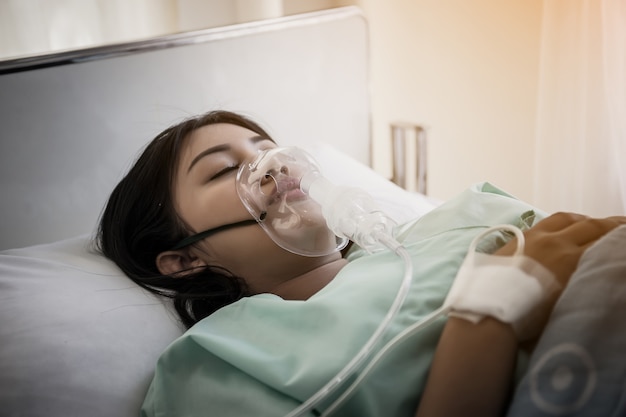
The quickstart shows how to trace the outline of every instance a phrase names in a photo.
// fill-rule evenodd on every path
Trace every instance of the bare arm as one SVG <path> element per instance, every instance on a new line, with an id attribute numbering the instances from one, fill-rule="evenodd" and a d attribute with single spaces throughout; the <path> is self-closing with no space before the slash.
<path id="1" fill-rule="evenodd" d="M 460 319 L 451 317 L 446 325 L 433 361 L 427 385 L 417 415 L 418 417 L 447 416 L 498 416 L 503 414 L 511 391 L 517 351 L 517 340 L 510 326 L 490 318 L 485 319 L 476 324 Z"/>
<path id="2" fill-rule="evenodd" d="M 419 408 L 416 413 L 417 417 L 439 417 L 464 415 L 499 416 L 504 414 L 511 394 L 515 362 L 519 345 L 511 326 L 488 317 L 477 324 L 451 317 L 445 327 L 439 342 Z M 549 269 L 564 287 L 567 283 L 585 249 L 599 238 L 614 228 L 626 222 L 626 217 L 616 217 L 605 219 L 593 219 L 583 216 L 566 213 L 558 213 L 542 221 L 525 234 L 526 240 L 525 254 L 535 259 Z M 499 256 L 512 254 L 516 243 L 512 242 L 498 251 Z"/>

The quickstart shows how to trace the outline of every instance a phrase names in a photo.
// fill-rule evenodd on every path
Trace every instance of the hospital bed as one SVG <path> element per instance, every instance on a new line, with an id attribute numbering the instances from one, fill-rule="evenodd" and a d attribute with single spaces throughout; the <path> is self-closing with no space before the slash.
<path id="1" fill-rule="evenodd" d="M 368 27 L 359 8 L 345 7 L 325 11 L 173 35 L 146 40 L 0 62 L 0 115 L 1 123 L 0 176 L 3 197 L 0 201 L 0 414 L 8 416 L 135 416 L 139 409 L 160 353 L 184 331 L 169 303 L 139 288 L 93 248 L 92 237 L 107 197 L 144 145 L 162 129 L 191 115 L 215 109 L 238 111 L 261 123 L 280 144 L 304 147 L 318 160 L 325 175 L 334 182 L 366 188 L 384 210 L 399 223 L 421 216 L 437 205 L 424 195 L 400 188 L 372 170 L 368 73 Z"/>
<path id="2" fill-rule="evenodd" d="M 91 242 L 99 216 L 110 192 L 148 141 L 164 128 L 191 115 L 217 109 L 233 110 L 249 116 L 265 127 L 280 144 L 304 147 L 317 158 L 326 176 L 337 182 L 366 187 L 399 222 L 429 210 L 433 204 L 422 196 L 407 193 L 370 169 L 371 152 L 368 74 L 368 38 L 366 21 L 358 8 L 348 7 L 313 13 L 173 35 L 141 41 L 0 62 L 0 117 L 1 121 L 0 180 L 2 185 L 0 251 L 0 414 L 8 416 L 136 416 L 159 355 L 183 331 L 168 303 L 142 290 L 122 274 L 116 266 L 96 252 Z"/>

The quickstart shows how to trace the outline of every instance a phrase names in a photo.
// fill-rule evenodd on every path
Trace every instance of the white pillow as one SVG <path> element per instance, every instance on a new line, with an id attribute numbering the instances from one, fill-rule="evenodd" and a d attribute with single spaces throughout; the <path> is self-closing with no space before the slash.
<path id="1" fill-rule="evenodd" d="M 436 207 L 440 202 L 421 194 L 407 191 L 385 178 L 369 167 L 328 144 L 319 143 L 302 147 L 306 151 L 312 155 L 319 164 L 323 175 L 336 184 L 359 187 L 367 191 L 376 201 L 380 208 L 384 212 L 399 224 L 402 224 L 419 217 Z"/>
<path id="2" fill-rule="evenodd" d="M 152 376 L 154 366 L 160 354 L 183 330 L 168 303 L 138 287 L 111 262 L 93 250 L 90 236 L 86 235 L 54 243 L 0 252 L 0 402 L 4 416 L 107 416 L 124 417 L 136 416 Z M 335 183 L 358 186 L 367 190 L 378 200 L 380 207 L 399 223 L 420 216 L 434 207 L 433 202 L 420 195 L 408 193 L 377 174 L 371 169 L 328 145 L 317 145 L 306 148 L 318 160 L 325 176 Z"/>
<path id="3" fill-rule="evenodd" d="M 183 331 L 174 314 L 167 309 L 164 303 L 134 284 L 110 261 L 93 251 L 88 235 L 54 243 L 1 252 L 0 257 L 0 400 L 3 416 L 136 416 L 152 374 L 155 362 L 162 350 Z"/>

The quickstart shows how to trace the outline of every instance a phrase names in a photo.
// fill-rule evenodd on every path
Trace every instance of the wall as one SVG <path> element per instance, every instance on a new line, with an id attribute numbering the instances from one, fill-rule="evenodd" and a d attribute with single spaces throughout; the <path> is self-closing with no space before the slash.
<path id="1" fill-rule="evenodd" d="M 177 28 L 177 5 L 171 0 L 0 0 L 0 59 L 17 57 L 88 47 L 110 43 L 123 42 L 152 37 L 175 32 Z"/>
<path id="2" fill-rule="evenodd" d="M 391 177 L 390 122 L 407 121 L 428 126 L 429 195 L 446 200 L 474 182 L 488 180 L 527 201 L 533 198 L 532 166 L 533 162 L 542 10 L 542 0 L 265 0 L 270 15 L 282 6 L 283 15 L 347 5 L 358 5 L 363 9 L 369 21 L 371 43 L 371 83 L 374 168 L 387 177 Z M 255 0 L 54 0 L 4 0 L 0 5 L 0 56 L 14 55 L 18 46 L 34 48 L 58 38 L 56 44 L 70 47 L 152 36 L 162 33 L 223 25 L 243 20 L 238 6 Z M 19 25 L 29 28 L 30 39 L 22 39 Z M 111 30 L 125 20 L 124 29 Z M 77 26 L 81 22 L 88 27 L 84 30 Z"/>
<path id="3" fill-rule="evenodd" d="M 400 120 L 428 125 L 429 154 L 429 195 L 446 200 L 474 182 L 488 180 L 528 202 L 532 197 L 532 167 L 535 131 L 542 7 L 542 0 L 384 0 L 363 0 L 354 2 L 365 10 L 370 24 L 371 40 L 371 67 L 375 169 L 390 177 L 389 123 Z"/>

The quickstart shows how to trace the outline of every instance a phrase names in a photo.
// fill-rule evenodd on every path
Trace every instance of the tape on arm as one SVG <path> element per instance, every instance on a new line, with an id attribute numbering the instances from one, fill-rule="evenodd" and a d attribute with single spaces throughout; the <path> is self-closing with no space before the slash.
<path id="1" fill-rule="evenodd" d="M 470 250 L 457 274 L 455 281 L 444 303 L 450 311 L 449 315 L 477 323 L 486 316 L 492 317 L 498 320 L 511 325 L 519 341 L 531 340 L 538 335 L 551 309 L 552 295 L 561 289 L 553 274 L 537 261 L 522 254 L 523 250 L 523 237 L 519 238 L 522 232 L 518 230 L 518 250 L 514 256 L 499 256 L 475 252 L 475 243 L 482 237 L 496 228 L 491 228 L 476 238 L 472 244 Z M 496 227 L 509 229 L 513 226 L 505 225 Z"/>

